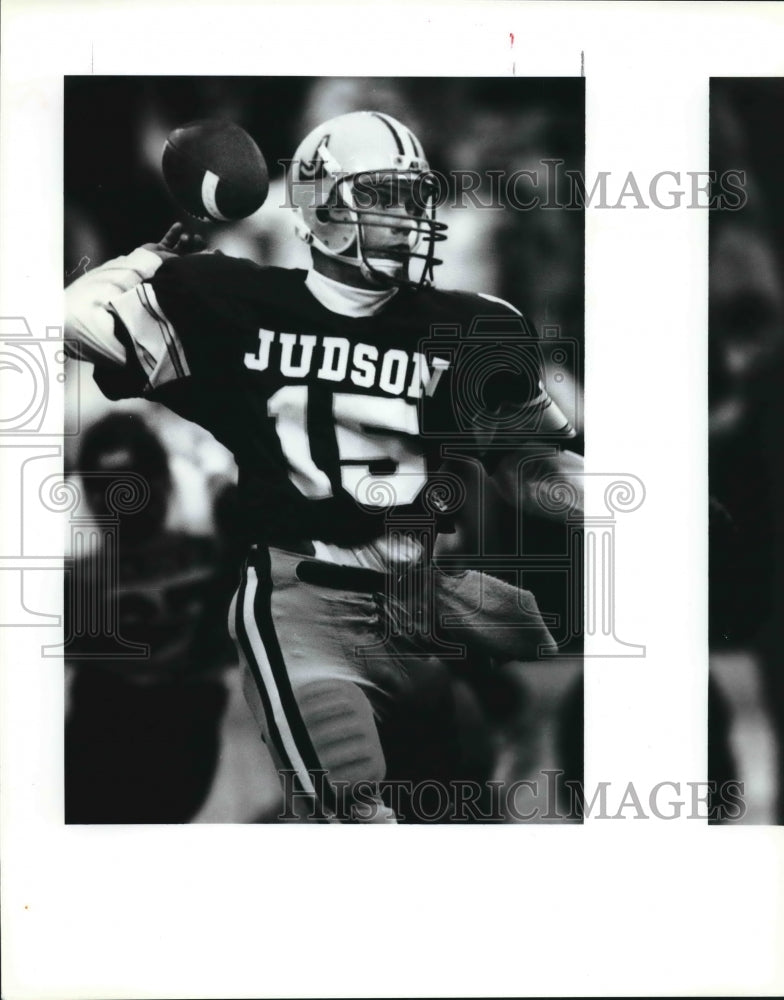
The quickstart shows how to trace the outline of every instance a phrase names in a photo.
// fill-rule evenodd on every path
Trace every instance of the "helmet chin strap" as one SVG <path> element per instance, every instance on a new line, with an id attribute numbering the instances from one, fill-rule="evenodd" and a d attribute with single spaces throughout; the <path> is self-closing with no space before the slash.
<path id="1" fill-rule="evenodd" d="M 391 287 L 402 284 L 409 284 L 407 277 L 408 268 L 403 262 L 385 258 L 376 258 L 363 255 L 359 265 L 360 273 L 368 280 L 373 282 L 381 287 Z"/>

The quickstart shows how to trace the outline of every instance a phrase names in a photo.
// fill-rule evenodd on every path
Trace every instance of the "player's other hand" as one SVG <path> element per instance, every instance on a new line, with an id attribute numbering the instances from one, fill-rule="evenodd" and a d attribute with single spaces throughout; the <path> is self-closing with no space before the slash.
<path id="1" fill-rule="evenodd" d="M 206 241 L 202 236 L 187 232 L 181 223 L 177 222 L 172 225 L 158 243 L 150 243 L 144 244 L 144 248 L 150 250 L 165 260 L 171 257 L 201 252 L 206 249 Z"/>

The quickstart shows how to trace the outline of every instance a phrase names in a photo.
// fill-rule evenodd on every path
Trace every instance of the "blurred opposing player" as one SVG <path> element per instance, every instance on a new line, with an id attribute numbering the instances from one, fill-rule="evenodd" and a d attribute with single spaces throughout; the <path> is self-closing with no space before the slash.
<path id="1" fill-rule="evenodd" d="M 226 573 L 224 553 L 214 539 L 166 527 L 173 485 L 167 453 L 160 440 L 138 415 L 115 413 L 100 420 L 83 433 L 78 464 L 88 508 L 99 524 L 112 510 L 110 498 L 124 490 L 132 492 L 134 481 L 143 481 L 148 494 L 138 507 L 116 515 L 117 537 L 106 535 L 95 551 L 74 553 L 67 566 L 65 602 L 70 634 L 65 655 L 72 672 L 65 740 L 65 811 L 67 823 L 146 823 L 187 822 L 195 815 L 209 791 L 217 760 L 219 728 L 227 697 L 223 670 L 235 660 L 222 625 L 231 597 L 231 576 Z"/>
<path id="2" fill-rule="evenodd" d="M 531 594 L 474 571 L 448 577 L 431 566 L 434 538 L 449 520 L 452 481 L 441 472 L 448 443 L 480 458 L 512 502 L 563 512 L 549 492 L 580 472 L 577 456 L 560 448 L 572 430 L 544 388 L 534 337 L 517 309 L 493 297 L 436 290 L 432 285 L 437 243 L 445 238 L 427 161 L 418 139 L 396 119 L 374 112 L 354 112 L 328 121 L 307 136 L 295 153 L 287 179 L 297 233 L 312 249 L 309 271 L 265 267 L 215 254 L 186 254 L 197 247 L 175 226 L 158 245 L 147 245 L 88 273 L 68 288 L 67 334 L 79 342 L 81 356 L 95 362 L 95 380 L 109 398 L 140 396 L 161 402 L 211 431 L 236 456 L 248 554 L 229 622 L 246 670 L 246 693 L 288 790 L 320 820 L 395 821 L 394 811 L 381 803 L 377 790 L 386 768 L 379 734 L 459 643 L 483 658 L 530 659 L 555 646 Z M 475 623 L 451 632 L 439 626 L 445 614 Z"/>

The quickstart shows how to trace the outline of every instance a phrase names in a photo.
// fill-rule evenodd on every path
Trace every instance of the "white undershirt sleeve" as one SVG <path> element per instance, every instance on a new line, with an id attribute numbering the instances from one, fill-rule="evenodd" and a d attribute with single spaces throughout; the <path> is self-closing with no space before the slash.
<path id="1" fill-rule="evenodd" d="M 156 253 L 144 248 L 138 248 L 128 255 L 116 258 L 88 271 L 68 287 L 65 293 L 66 309 L 65 332 L 67 352 L 81 359 L 100 364 L 124 365 L 126 360 L 125 348 L 115 336 L 113 303 L 130 290 L 153 276 L 163 261 Z"/>

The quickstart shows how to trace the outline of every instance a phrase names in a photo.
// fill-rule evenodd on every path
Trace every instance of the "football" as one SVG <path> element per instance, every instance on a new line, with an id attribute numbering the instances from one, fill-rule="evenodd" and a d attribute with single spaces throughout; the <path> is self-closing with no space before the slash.
<path id="1" fill-rule="evenodd" d="M 266 162 L 258 146 L 245 130 L 233 122 L 215 119 L 204 119 L 185 124 L 173 130 L 167 138 L 162 155 L 162 171 L 167 187 L 179 207 L 198 219 L 226 222 L 249 217 L 265 202 L 269 187 L 269 177 Z"/>

